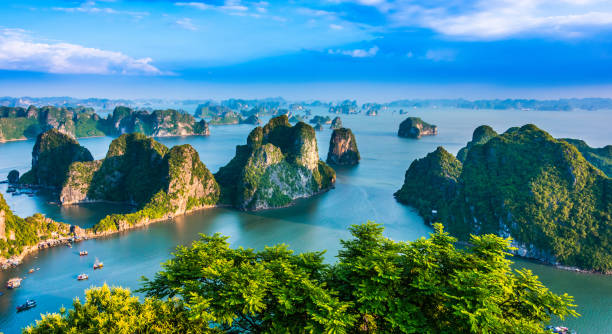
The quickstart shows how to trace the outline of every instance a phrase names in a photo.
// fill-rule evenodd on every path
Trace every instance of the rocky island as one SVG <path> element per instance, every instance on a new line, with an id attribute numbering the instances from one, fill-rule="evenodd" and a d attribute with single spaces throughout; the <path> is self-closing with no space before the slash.
<path id="1" fill-rule="evenodd" d="M 346 128 L 340 128 L 334 130 L 331 137 L 330 142 L 327 159 L 327 164 L 340 165 L 355 165 L 359 163 L 360 157 L 355 137 L 351 130 Z"/>
<path id="2" fill-rule="evenodd" d="M 219 197 L 219 187 L 212 174 L 200 160 L 197 152 L 188 144 L 174 147 L 170 149 L 153 139 L 140 134 L 125 134 L 116 139 L 111 143 L 106 157 L 102 160 L 86 162 L 76 162 L 70 165 L 67 179 L 61 190 L 60 201 L 63 205 L 93 202 L 116 202 L 132 204 L 139 210 L 135 213 L 110 215 L 93 228 L 95 232 L 118 231 L 162 219 L 166 219 L 195 210 L 216 205 Z"/>
<path id="3" fill-rule="evenodd" d="M 19 182 L 26 185 L 35 185 L 52 188 L 58 188 L 62 186 L 66 179 L 67 172 L 70 165 L 74 162 L 85 162 L 94 160 L 91 154 L 85 147 L 80 146 L 78 142 L 74 139 L 56 129 L 52 129 L 38 135 L 37 139 L 32 152 L 32 166 L 31 170 L 22 175 Z"/>
<path id="4" fill-rule="evenodd" d="M 479 144 L 480 130 L 468 150 L 463 163 L 441 148 L 423 158 L 413 162 L 406 173 L 404 185 L 394 194 L 399 201 L 415 207 L 427 222 L 443 222 L 451 233 L 467 241 L 470 234 L 494 233 L 503 237 L 512 237 L 518 255 L 543 261 L 547 263 L 603 272 L 612 272 L 612 180 L 587 160 L 578 149 L 564 140 L 557 140 L 544 131 L 533 125 L 526 125 L 520 128 L 512 128 Z"/>
<path id="5" fill-rule="evenodd" d="M 0 268 L 5 268 L 19 264 L 24 256 L 39 249 L 65 243 L 82 233 L 80 228 L 63 223 L 59 223 L 47 218 L 40 214 L 36 214 L 30 217 L 22 218 L 14 214 L 7 204 L 1 193 L 0 196 Z"/>
<path id="6" fill-rule="evenodd" d="M 340 117 L 338 116 L 332 120 L 330 128 L 333 129 L 339 129 L 343 127 L 342 125 L 342 121 Z"/>
<path id="7" fill-rule="evenodd" d="M 400 124 L 398 132 L 398 136 L 402 137 L 413 138 L 417 139 L 423 137 L 421 136 L 437 135 L 437 126 L 429 124 L 425 122 L 420 118 L 416 117 L 409 117 Z"/>
<path id="8" fill-rule="evenodd" d="M 115 108 L 107 118 L 102 118 L 90 108 L 58 108 L 49 106 L 40 108 L 31 106 L 26 109 L 19 107 L 0 107 L 0 142 L 15 140 L 23 140 L 29 138 L 34 138 L 39 134 L 49 129 L 55 129 L 71 137 L 77 138 L 110 135 L 117 136 L 126 133 L 136 132 L 155 137 L 199 135 L 210 135 L 208 125 L 205 120 L 196 121 L 194 117 L 186 113 L 172 109 L 162 110 L 156 110 L 152 112 L 134 110 L 130 108 L 121 106 Z"/>
<path id="9" fill-rule="evenodd" d="M 316 136 L 313 128 L 305 123 L 300 122 L 293 126 L 289 123 L 287 115 L 272 118 L 264 127 L 256 127 L 248 136 L 246 145 L 240 145 L 236 147 L 236 155 L 229 163 L 218 171 L 215 176 L 221 187 L 223 201 L 242 210 L 254 210 L 283 207 L 292 203 L 295 199 L 309 197 L 332 188 L 335 181 L 335 171 L 319 159 Z"/>

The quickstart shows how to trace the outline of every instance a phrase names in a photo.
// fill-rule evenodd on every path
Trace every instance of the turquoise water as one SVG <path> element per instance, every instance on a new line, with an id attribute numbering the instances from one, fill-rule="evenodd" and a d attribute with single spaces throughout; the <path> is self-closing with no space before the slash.
<path id="1" fill-rule="evenodd" d="M 219 232 L 230 236 L 231 245 L 258 248 L 278 243 L 287 243 L 296 251 L 327 249 L 327 261 L 334 261 L 340 239 L 348 237 L 347 226 L 370 220 L 384 224 L 387 236 L 396 240 L 414 240 L 432 231 L 411 208 L 398 204 L 391 195 L 402 185 L 405 171 L 414 159 L 422 157 L 440 145 L 455 154 L 470 138 L 474 128 L 482 124 L 489 124 L 498 132 L 528 123 L 534 123 L 556 137 L 571 137 L 584 139 L 592 146 L 601 146 L 612 143 L 609 126 L 612 122 L 612 111 L 584 112 L 546 112 L 439 110 L 418 110 L 410 113 L 439 126 L 439 135 L 415 140 L 396 137 L 398 124 L 408 115 L 385 113 L 377 117 L 356 116 L 341 116 L 345 126 L 353 129 L 362 157 L 360 166 L 337 169 L 337 183 L 335 189 L 310 199 L 298 201 L 296 205 L 288 208 L 249 213 L 226 209 L 212 209 L 193 213 L 177 219 L 105 238 L 82 242 L 72 248 L 58 247 L 42 251 L 26 258 L 20 267 L 0 272 L 0 283 L 14 276 L 26 276 L 21 288 L 9 291 L 0 288 L 5 294 L 0 297 L 0 331 L 13 334 L 39 317 L 41 313 L 59 310 L 60 305 L 70 306 L 74 297 L 83 297 L 83 289 L 104 283 L 137 289 L 141 275 L 152 277 L 177 245 L 187 244 L 198 238 L 198 234 Z M 581 333 L 612 332 L 612 276 L 582 274 L 560 270 L 520 259 L 516 265 L 531 268 L 554 292 L 567 292 L 575 297 L 582 317 L 568 320 L 565 324 Z M 102 205 L 74 206 L 63 208 L 49 202 L 53 197 L 12 196 L 6 193 L 6 185 L 0 185 L 0 190 L 13 210 L 23 217 L 40 211 L 53 219 L 89 227 L 107 213 L 127 210 L 130 208 Z M 234 156 L 235 145 L 244 143 L 252 125 L 211 127 L 211 137 L 177 137 L 159 139 L 167 146 L 189 143 L 197 149 L 203 161 L 214 173 Z M 24 172 L 29 168 L 33 140 L 0 144 L 0 177 L 4 178 L 12 168 Z M 112 138 L 103 137 L 79 140 L 81 144 L 89 148 L 96 158 L 103 157 Z M 331 129 L 317 133 L 320 155 L 325 160 Z M 29 298 L 36 298 L 38 305 L 35 309 L 17 314 L 14 307 Z M 106 268 L 93 272 L 91 267 L 96 258 L 104 262 Z M 75 277 L 82 272 L 89 274 L 89 281 L 78 282 Z M 78 252 L 84 248 L 90 253 L 88 257 L 79 257 Z M 26 274 L 30 268 L 41 268 L 33 274 Z"/>

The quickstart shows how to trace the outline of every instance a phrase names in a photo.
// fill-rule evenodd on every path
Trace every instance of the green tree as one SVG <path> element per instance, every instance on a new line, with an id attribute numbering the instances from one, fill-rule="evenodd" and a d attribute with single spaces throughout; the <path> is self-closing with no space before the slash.
<path id="1" fill-rule="evenodd" d="M 188 318 L 188 314 L 183 302 L 177 299 L 170 299 L 163 301 L 149 297 L 143 303 L 127 289 L 115 287 L 111 288 L 105 285 L 101 287 L 86 290 L 86 300 L 83 305 L 77 297 L 73 303 L 73 309 L 67 311 L 63 308 L 57 313 L 43 315 L 41 320 L 37 321 L 35 326 L 27 327 L 23 332 L 28 334 L 49 333 L 150 333 L 218 333 L 218 330 L 210 329 L 206 323 Z"/>
<path id="2" fill-rule="evenodd" d="M 571 296 L 553 294 L 528 270 L 512 270 L 508 259 L 511 240 L 492 235 L 472 236 L 470 247 L 456 248 L 456 241 L 437 224 L 430 238 L 422 238 L 413 242 L 397 242 L 384 237 L 382 225 L 370 222 L 350 227 L 353 239 L 343 240 L 337 263 L 330 265 L 324 263 L 323 252 L 310 252 L 296 255 L 283 244 L 257 251 L 241 248 L 231 249 L 225 236 L 203 236 L 189 247 L 180 246 L 163 268 L 152 280 L 145 279 L 141 291 L 149 297 L 142 304 L 125 289 L 103 287 L 88 291 L 86 304 L 75 301 L 73 310 L 45 316 L 33 327 L 26 329 L 25 333 L 138 332 L 145 331 L 159 333 L 219 331 L 229 333 L 545 333 L 544 326 L 554 317 L 578 316 Z"/>

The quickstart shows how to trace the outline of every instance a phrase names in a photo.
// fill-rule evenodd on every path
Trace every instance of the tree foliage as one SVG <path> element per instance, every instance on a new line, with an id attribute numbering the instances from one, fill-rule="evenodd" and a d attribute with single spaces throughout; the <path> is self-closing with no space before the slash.
<path id="1" fill-rule="evenodd" d="M 140 291 L 148 296 L 143 304 L 123 289 L 105 287 L 88 290 L 85 305 L 75 299 L 74 310 L 44 316 L 34 327 L 26 329 L 26 333 L 128 332 L 181 333 L 218 331 L 228 333 L 546 333 L 543 327 L 553 317 L 577 316 L 572 296 L 552 294 L 528 269 L 512 270 L 508 258 L 510 240 L 491 235 L 473 236 L 469 247 L 456 248 L 456 241 L 437 224 L 430 238 L 422 238 L 413 242 L 397 242 L 384 237 L 381 225 L 370 222 L 350 227 L 353 239 L 343 241 L 336 264 L 325 264 L 322 251 L 294 254 L 285 244 L 258 250 L 240 248 L 232 249 L 224 236 L 217 234 L 210 236 L 203 235 L 189 247 L 180 246 L 153 279 L 145 279 Z"/>

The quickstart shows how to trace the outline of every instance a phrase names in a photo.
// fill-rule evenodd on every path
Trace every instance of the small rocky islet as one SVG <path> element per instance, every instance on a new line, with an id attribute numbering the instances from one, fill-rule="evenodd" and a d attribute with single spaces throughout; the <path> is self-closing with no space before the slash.
<path id="1" fill-rule="evenodd" d="M 418 139 L 423 136 L 438 135 L 437 126 L 424 122 L 421 118 L 415 117 L 409 117 L 400 124 L 398 131 L 398 136 L 401 137 L 411 138 Z"/>
<path id="2" fill-rule="evenodd" d="M 327 164 L 338 165 L 344 165 L 346 166 L 359 164 L 360 156 L 355 137 L 352 131 L 347 128 L 334 129 L 330 141 L 327 159 Z"/>
<path id="3" fill-rule="evenodd" d="M 449 232 L 463 240 L 468 240 L 470 235 L 492 233 L 504 237 L 512 237 L 519 256 L 537 259 L 550 264 L 573 267 L 589 271 L 612 273 L 612 180 L 591 162 L 595 158 L 583 156 L 581 150 L 594 150 L 586 147 L 579 148 L 573 145 L 574 141 L 554 138 L 534 125 L 526 125 L 519 128 L 511 128 L 499 135 L 487 126 L 477 128 L 470 143 L 460 151 L 457 158 L 441 147 L 423 158 L 413 161 L 406 173 L 403 187 L 394 194 L 397 200 L 416 208 L 427 223 L 442 222 Z"/>

